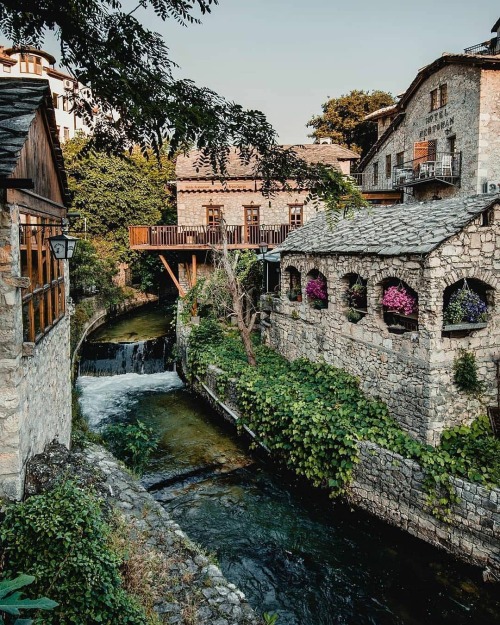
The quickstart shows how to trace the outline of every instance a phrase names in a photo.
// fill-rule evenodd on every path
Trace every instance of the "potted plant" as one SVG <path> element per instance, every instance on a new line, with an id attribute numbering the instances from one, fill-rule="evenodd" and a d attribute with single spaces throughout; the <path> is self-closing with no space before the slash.
<path id="1" fill-rule="evenodd" d="M 486 303 L 482 300 L 480 296 L 469 288 L 465 281 L 463 286 L 452 294 L 443 315 L 445 328 L 449 329 L 453 326 L 462 325 L 468 326 L 485 327 L 488 316 L 488 311 Z"/>
<path id="2" fill-rule="evenodd" d="M 386 289 L 382 298 L 382 305 L 386 308 L 386 312 L 393 313 L 400 315 L 407 316 L 413 313 L 416 309 L 416 299 L 411 295 L 408 292 L 404 286 L 401 285 L 397 286 L 392 286 Z"/>
<path id="3" fill-rule="evenodd" d="M 320 277 L 316 278 L 310 279 L 306 286 L 306 293 L 312 306 L 317 309 L 322 309 L 327 307 L 327 301 L 328 297 L 327 293 L 326 282 Z"/>
<path id="4" fill-rule="evenodd" d="M 363 318 L 363 314 L 357 310 L 351 307 L 347 309 L 346 315 L 347 319 L 352 323 L 356 323 L 362 319 Z"/>
<path id="5" fill-rule="evenodd" d="M 288 293 L 288 297 L 290 301 L 298 301 L 298 302 L 302 301 L 302 294 L 299 288 L 291 288 L 289 292 Z"/>
<path id="6" fill-rule="evenodd" d="M 347 298 L 349 303 L 351 307 L 356 308 L 366 308 L 366 286 L 359 282 L 357 282 L 347 289 Z"/>

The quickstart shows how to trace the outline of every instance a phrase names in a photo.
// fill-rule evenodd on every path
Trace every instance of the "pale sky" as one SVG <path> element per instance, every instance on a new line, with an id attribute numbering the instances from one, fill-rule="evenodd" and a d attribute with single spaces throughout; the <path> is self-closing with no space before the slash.
<path id="1" fill-rule="evenodd" d="M 144 17 L 148 27 L 162 34 L 171 51 L 171 58 L 181 66 L 177 76 L 192 79 L 200 86 L 206 86 L 247 108 L 261 109 L 278 132 L 281 143 L 309 142 L 306 124 L 312 115 L 321 113 L 321 104 L 330 97 L 336 97 L 355 89 L 381 89 L 396 94 L 403 92 L 414 78 L 418 69 L 432 61 L 444 52 L 463 52 L 463 48 L 490 39 L 490 29 L 500 15 L 500 4 L 492 0 L 469 1 L 459 0 L 419 0 L 415 2 L 400 0 L 345 0 L 341 2 L 330 0 L 221 0 L 210 15 L 204 16 L 202 24 L 183 28 L 171 19 L 166 24 L 149 14 Z M 135 7 L 133 0 L 122 0 L 125 7 Z"/>

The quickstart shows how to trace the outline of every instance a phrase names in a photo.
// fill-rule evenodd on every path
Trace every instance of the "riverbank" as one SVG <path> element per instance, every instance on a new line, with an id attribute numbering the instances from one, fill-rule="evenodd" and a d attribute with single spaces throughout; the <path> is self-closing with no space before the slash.
<path id="1" fill-rule="evenodd" d="M 428 475 L 417 462 L 368 440 L 358 440 L 356 453 L 346 457 L 343 468 L 347 467 L 347 473 L 341 474 L 328 468 L 332 454 L 328 453 L 324 465 L 311 465 L 305 452 L 306 466 L 298 473 L 315 476 L 316 484 L 321 483 L 321 470 L 326 479 L 336 473 L 347 478 L 344 494 L 350 502 L 417 537 L 422 539 L 484 569 L 486 578 L 494 580 L 500 576 L 500 490 L 448 475 L 443 470 L 443 483 L 434 483 L 434 491 L 430 491 Z M 252 397 L 252 420 L 243 419 L 250 394 L 260 393 L 265 380 L 255 379 L 240 390 L 244 368 L 243 364 L 235 379 L 228 379 L 233 375 L 211 366 L 206 367 L 199 381 L 193 384 L 196 391 L 207 399 L 223 416 L 239 423 L 246 422 L 255 430 L 263 425 L 258 416 L 259 409 Z M 325 424 L 312 415 L 293 426 L 298 438 L 293 442 L 294 434 L 276 437 L 265 424 L 264 430 L 269 436 L 258 436 L 270 447 L 274 445 L 273 454 L 285 459 L 289 467 L 294 469 L 286 459 L 291 452 L 300 460 L 302 451 L 296 447 L 309 440 L 308 446 L 312 448 L 315 435 L 309 429 L 314 426 L 321 431 Z M 271 396 L 260 397 L 269 413 L 270 424 L 284 419 L 282 389 L 278 408 Z M 190 330 L 180 328 L 178 332 L 179 351 L 186 374 L 192 379 L 193 370 L 187 366 L 187 357 L 190 352 L 187 335 Z M 424 456 L 428 465 L 439 457 L 432 448 L 420 451 L 409 441 L 401 440 L 398 444 Z M 301 415 L 306 406 L 313 407 L 318 400 L 317 392 L 311 386 L 307 392 L 310 396 L 309 405 L 299 391 L 295 400 Z M 268 373 L 278 377 L 279 363 L 267 363 Z M 293 387 L 295 379 L 291 371 L 283 376 L 283 383 Z M 320 414 L 329 408 L 320 403 L 315 407 Z M 338 392 L 352 396 L 353 386 L 349 392 L 347 387 Z M 232 349 L 225 344 L 225 354 Z M 376 438 L 384 438 L 386 432 Z M 363 401 L 360 396 L 355 402 Z M 375 428 L 380 430 L 381 423 Z"/>
<path id="2" fill-rule="evenodd" d="M 139 599 L 146 599 L 161 623 L 173 624 L 220 625 L 259 625 L 259 620 L 240 591 L 225 579 L 219 568 L 206 553 L 186 536 L 180 527 L 127 470 L 104 448 L 94 445 L 69 452 L 62 446 L 54 444 L 45 453 L 34 458 L 29 464 L 26 484 L 27 494 L 31 496 L 45 492 L 53 487 L 62 471 L 73 481 L 78 482 L 83 487 L 91 481 L 93 490 L 119 515 L 123 542 L 127 552 L 125 579 L 127 589 L 134 594 L 140 589 Z"/>

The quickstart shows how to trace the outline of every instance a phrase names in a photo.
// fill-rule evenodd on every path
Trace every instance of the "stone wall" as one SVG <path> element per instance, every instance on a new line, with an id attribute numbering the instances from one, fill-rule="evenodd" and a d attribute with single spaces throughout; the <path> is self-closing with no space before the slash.
<path id="1" fill-rule="evenodd" d="M 306 191 L 279 192 L 271 198 L 266 198 L 256 189 L 253 181 L 228 181 L 224 186 L 220 182 L 202 181 L 185 181 L 179 180 L 177 186 L 177 204 L 178 224 L 183 225 L 207 225 L 207 206 L 211 204 L 215 206 L 221 206 L 227 225 L 243 225 L 245 221 L 245 211 L 244 207 L 252 205 L 260 207 L 260 224 L 268 225 L 289 224 L 289 204 L 303 204 L 308 194 Z M 303 206 L 303 217 L 304 223 L 317 212 L 317 207 L 311 202 Z"/>
<path id="2" fill-rule="evenodd" d="M 498 104 L 495 100 L 496 88 L 499 79 L 482 77 L 486 72 L 478 68 L 453 64 L 444 67 L 437 71 L 421 84 L 407 105 L 403 120 L 364 167 L 364 171 L 371 175 L 374 163 L 378 162 L 379 180 L 385 180 L 385 163 L 386 155 L 391 155 L 392 166 L 396 164 L 396 154 L 404 151 L 404 162 L 414 160 L 413 148 L 416 141 L 437 140 L 437 152 L 450 152 L 449 137 L 456 137 L 455 150 L 462 153 L 462 164 L 460 186 L 454 186 L 429 182 L 415 186 L 412 194 L 405 194 L 405 201 L 425 201 L 431 199 L 436 195 L 443 199 L 452 196 L 467 196 L 482 192 L 482 182 L 484 175 L 478 176 L 478 145 L 484 144 L 487 134 L 493 148 L 495 144 L 496 128 L 491 122 L 498 117 Z M 448 100 L 447 105 L 431 112 L 430 107 L 430 92 L 443 84 L 447 84 Z M 500 178 L 500 157 L 490 149 L 488 171 Z M 486 114 L 489 120 L 490 126 L 485 126 Z M 491 70 L 488 74 L 499 74 Z M 482 129 L 480 134 L 480 116 Z"/>
<path id="3" fill-rule="evenodd" d="M 424 475 L 419 465 L 415 462 L 404 458 L 393 452 L 381 448 L 373 443 L 363 442 L 360 446 L 360 461 L 355 470 L 353 480 L 348 492 L 349 501 L 411 534 L 447 551 L 466 561 L 483 566 L 494 578 L 500 576 L 500 489 L 489 490 L 479 485 L 455 478 L 451 482 L 460 501 L 454 505 L 449 523 L 438 521 L 430 512 L 426 504 L 427 494 L 423 485 Z"/>
<path id="4" fill-rule="evenodd" d="M 406 430 L 419 439 L 434 444 L 438 442 L 442 430 L 473 419 L 485 411 L 486 405 L 496 403 L 497 386 L 495 360 L 500 352 L 500 318 L 496 311 L 499 303 L 493 301 L 497 295 L 500 260 L 500 211 L 497 204 L 491 226 L 482 226 L 482 215 L 427 257 L 417 256 L 382 257 L 370 256 L 282 254 L 282 294 L 265 325 L 264 335 L 268 343 L 289 359 L 304 357 L 314 360 L 322 359 L 359 377 L 362 389 L 372 396 L 380 397 L 389 407 L 391 413 Z M 443 334 L 443 295 L 446 288 L 463 278 L 476 278 L 491 287 L 490 318 L 487 327 L 462 336 Z M 383 318 L 382 305 L 383 279 L 395 278 L 407 284 L 418 293 L 418 331 L 409 331 L 400 335 L 391 333 Z M 461 348 L 473 351 L 478 362 L 479 376 L 486 385 L 482 403 L 459 391 L 453 381 L 453 362 Z M 359 323 L 352 323 L 346 318 L 347 305 L 345 298 L 346 274 L 358 274 L 367 281 L 368 312 Z M 307 275 L 313 269 L 319 270 L 327 278 L 328 294 L 328 309 L 314 310 L 307 301 L 305 290 Z M 288 301 L 287 269 L 294 266 L 301 274 L 303 303 Z"/>
<path id="5" fill-rule="evenodd" d="M 478 152 L 478 191 L 485 184 L 489 182 L 500 184 L 500 72 L 491 70 L 482 70 L 481 77 L 480 108 L 479 121 Z"/>
<path id="6" fill-rule="evenodd" d="M 20 273 L 18 215 L 17 207 L 0 205 L 0 441 L 0 496 L 16 499 L 21 497 L 26 463 L 30 456 L 41 452 L 46 444 L 57 437 L 62 444 L 69 444 L 71 421 L 71 400 L 69 338 L 69 316 L 65 316 L 35 345 L 23 343 L 23 328 L 21 290 L 24 283 Z M 65 277 L 67 282 L 68 274 L 66 266 Z"/>
<path id="7" fill-rule="evenodd" d="M 454 505 L 448 522 L 440 521 L 432 515 L 428 505 L 423 471 L 417 463 L 372 443 L 364 441 L 359 444 L 359 462 L 356 466 L 346 497 L 353 504 L 415 536 L 435 546 L 443 549 L 466 561 L 485 568 L 485 577 L 500 580 L 500 489 L 489 490 L 479 485 L 456 478 L 451 480 L 460 501 Z M 237 398 L 230 383 L 228 397 L 223 401 L 218 397 L 217 380 L 220 370 L 211 365 L 204 380 L 194 382 L 195 391 L 203 396 L 222 417 L 236 423 L 240 417 Z M 189 351 L 188 346 L 189 328 L 179 328 L 179 353 L 185 371 Z M 246 430 L 254 438 L 254 433 Z"/>

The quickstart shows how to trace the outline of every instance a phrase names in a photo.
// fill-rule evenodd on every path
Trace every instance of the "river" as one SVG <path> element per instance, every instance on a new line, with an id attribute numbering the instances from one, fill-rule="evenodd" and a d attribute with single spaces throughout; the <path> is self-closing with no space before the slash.
<path id="1" fill-rule="evenodd" d="M 214 555 L 227 578 L 241 588 L 257 612 L 277 612 L 279 625 L 498 625 L 500 621 L 498 586 L 483 584 L 480 570 L 462 564 L 446 554 L 372 517 L 295 483 L 268 460 L 249 451 L 244 441 L 201 400 L 186 389 L 174 370 L 104 376 L 100 367 L 96 366 L 97 375 L 81 375 L 77 382 L 82 410 L 93 429 L 98 430 L 109 423 L 143 421 L 157 431 L 161 438 L 159 447 L 150 462 L 142 482 L 192 539 Z M 166 346 L 171 345 L 168 328 L 169 318 L 160 310 L 150 310 L 115 322 L 102 329 L 88 342 L 130 344 L 130 339 L 147 340 L 144 327 L 159 322 L 152 334 L 167 337 Z M 115 373 L 123 371 L 123 356 L 117 347 Z M 88 355 L 92 353 L 92 345 L 86 345 Z"/>

